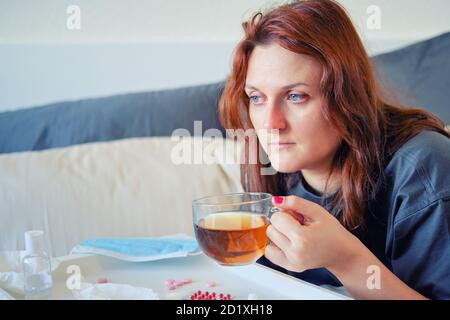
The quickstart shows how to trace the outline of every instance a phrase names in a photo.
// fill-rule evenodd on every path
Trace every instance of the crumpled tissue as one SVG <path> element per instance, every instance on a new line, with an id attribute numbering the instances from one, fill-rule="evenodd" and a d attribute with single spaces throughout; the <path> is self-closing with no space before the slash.
<path id="1" fill-rule="evenodd" d="M 109 283 L 95 284 L 88 283 L 82 282 L 79 290 L 72 290 L 72 294 L 76 300 L 82 300 L 159 300 L 159 296 L 152 289 L 141 287 L 135 287 L 130 285 L 124 284 Z"/>

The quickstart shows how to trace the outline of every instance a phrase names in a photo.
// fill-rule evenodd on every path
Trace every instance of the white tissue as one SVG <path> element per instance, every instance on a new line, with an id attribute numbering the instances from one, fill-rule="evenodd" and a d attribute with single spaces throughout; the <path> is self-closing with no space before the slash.
<path id="1" fill-rule="evenodd" d="M 24 278 L 22 273 L 20 272 L 0 272 L 0 288 L 2 288 L 14 294 L 23 294 L 24 292 Z"/>
<path id="2" fill-rule="evenodd" d="M 80 290 L 72 290 L 72 293 L 75 299 L 80 300 L 159 300 L 159 296 L 152 289 L 140 287 L 135 287 L 130 285 L 124 284 L 104 283 L 106 284 L 94 284 L 82 282 Z"/>
<path id="3" fill-rule="evenodd" d="M 7 292 L 0 288 L 0 300 L 14 300 L 16 299 L 7 293 Z"/>

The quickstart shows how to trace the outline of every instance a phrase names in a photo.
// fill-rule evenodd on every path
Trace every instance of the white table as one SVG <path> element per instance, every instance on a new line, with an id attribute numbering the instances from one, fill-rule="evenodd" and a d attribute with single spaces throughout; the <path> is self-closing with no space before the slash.
<path id="1" fill-rule="evenodd" d="M 199 255 L 148 262 L 126 262 L 112 258 L 95 255 L 76 254 L 58 258 L 59 266 L 53 273 L 53 299 L 73 299 L 73 295 L 66 285 L 66 281 L 71 274 L 67 274 L 68 266 L 78 266 L 85 282 L 96 283 L 100 277 L 106 277 L 109 282 L 127 284 L 134 286 L 151 288 L 158 293 L 160 299 L 183 299 L 189 297 L 190 293 L 198 290 L 222 293 L 231 293 L 235 299 L 247 299 L 249 294 L 253 293 L 257 298 L 270 300 L 285 299 L 323 299 L 330 300 L 351 299 L 346 296 L 306 282 L 257 264 L 237 267 L 230 267 L 220 266 L 203 254 Z M 191 278 L 194 282 L 174 290 L 168 290 L 165 285 L 166 279 L 185 279 Z M 206 287 L 209 280 L 218 284 L 213 288 Z"/>

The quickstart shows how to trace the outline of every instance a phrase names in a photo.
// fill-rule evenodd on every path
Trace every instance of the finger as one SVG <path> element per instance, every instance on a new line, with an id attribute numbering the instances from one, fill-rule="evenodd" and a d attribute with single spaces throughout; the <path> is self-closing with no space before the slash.
<path id="1" fill-rule="evenodd" d="M 288 260 L 283 251 L 275 245 L 274 244 L 270 244 L 266 247 L 264 255 L 267 259 L 273 263 L 280 266 L 285 267 L 288 265 Z"/>
<path id="2" fill-rule="evenodd" d="M 286 211 L 290 210 L 299 214 L 303 215 L 305 223 L 317 220 L 321 217 L 324 211 L 322 207 L 315 203 L 299 197 L 297 196 L 288 196 L 282 197 L 278 196 L 272 198 L 273 205 L 282 210 L 286 210 Z"/>
<path id="3" fill-rule="evenodd" d="M 284 213 L 285 212 L 292 216 L 296 221 L 302 225 L 306 224 L 305 223 L 305 217 L 301 213 L 291 210 L 285 209 Z"/>
<path id="4" fill-rule="evenodd" d="M 289 243 L 290 242 L 297 238 L 302 231 L 302 227 L 297 221 L 297 220 L 293 218 L 291 214 L 281 211 L 282 212 L 277 212 L 272 215 L 271 220 L 271 224 L 278 232 L 282 233 L 285 237 L 289 239 Z"/>
<path id="5" fill-rule="evenodd" d="M 267 235 L 271 242 L 275 244 L 276 246 L 284 251 L 287 251 L 291 245 L 291 241 L 282 233 L 276 229 L 273 225 L 269 225 L 266 231 Z"/>

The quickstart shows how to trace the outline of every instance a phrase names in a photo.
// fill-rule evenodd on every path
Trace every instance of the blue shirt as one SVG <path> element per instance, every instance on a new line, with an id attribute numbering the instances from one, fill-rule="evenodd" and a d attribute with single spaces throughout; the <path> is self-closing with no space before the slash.
<path id="1" fill-rule="evenodd" d="M 385 168 L 385 184 L 375 199 L 367 204 L 366 220 L 367 232 L 361 241 L 400 279 L 412 288 L 427 297 L 434 299 L 450 299 L 450 139 L 434 131 L 423 131 L 405 143 L 394 155 Z M 342 285 L 336 277 L 325 268 L 307 270 L 300 273 L 288 271 L 272 263 L 263 256 L 258 262 L 306 281 L 319 285 L 327 284 L 335 286 Z M 301 178 L 300 181 L 287 193 L 321 204 L 321 197 L 313 192 Z"/>

